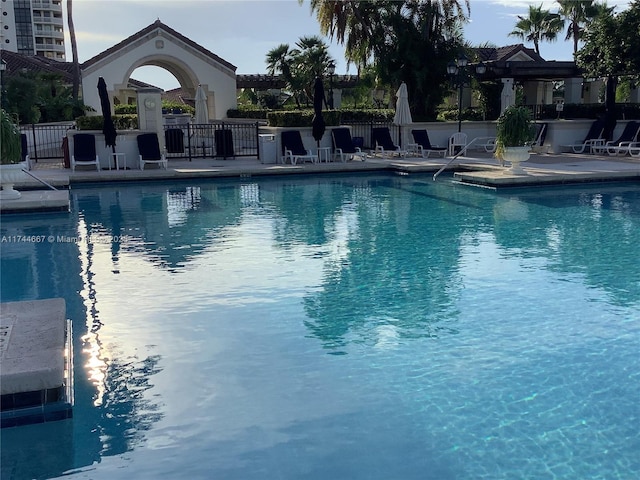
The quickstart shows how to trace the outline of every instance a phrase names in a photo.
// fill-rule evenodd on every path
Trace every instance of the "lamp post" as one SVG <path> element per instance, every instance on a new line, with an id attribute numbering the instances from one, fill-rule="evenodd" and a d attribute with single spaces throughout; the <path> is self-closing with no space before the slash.
<path id="1" fill-rule="evenodd" d="M 330 110 L 334 109 L 333 86 L 333 77 L 335 73 L 335 69 L 336 67 L 334 62 L 330 62 L 327 67 L 327 71 L 330 77 L 328 97 L 328 105 Z"/>
<path id="2" fill-rule="evenodd" d="M 458 132 L 461 132 L 462 112 L 462 96 L 464 87 L 470 79 L 469 73 L 467 68 L 468 66 L 468 58 L 463 54 L 454 62 L 450 62 L 447 66 L 447 72 L 451 78 L 452 84 L 458 88 Z M 481 62 L 475 66 L 475 73 L 482 76 L 486 71 L 486 66 Z"/>

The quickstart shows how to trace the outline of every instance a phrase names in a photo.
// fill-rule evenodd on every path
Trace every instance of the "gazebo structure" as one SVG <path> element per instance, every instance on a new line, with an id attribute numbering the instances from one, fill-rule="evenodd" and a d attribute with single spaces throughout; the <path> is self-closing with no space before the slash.
<path id="1" fill-rule="evenodd" d="M 110 97 L 121 103 L 129 103 L 129 97 L 136 94 L 129 86 L 129 79 L 134 70 L 140 67 L 149 65 L 163 68 L 173 74 L 179 82 L 183 91 L 193 98 L 199 84 L 202 86 L 208 99 L 209 119 L 221 119 L 225 117 L 227 110 L 236 107 L 236 67 L 213 53 L 157 20 L 157 21 L 87 61 L 81 65 L 83 98 L 84 103 L 99 111 L 99 100 L 96 87 L 99 76 L 105 79 Z"/>

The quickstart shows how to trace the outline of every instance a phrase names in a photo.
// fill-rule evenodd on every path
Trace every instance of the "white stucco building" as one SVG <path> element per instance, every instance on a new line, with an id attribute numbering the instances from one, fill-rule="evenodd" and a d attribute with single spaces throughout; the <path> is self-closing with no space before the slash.
<path id="1" fill-rule="evenodd" d="M 26 55 L 36 55 L 59 61 L 65 61 L 64 24 L 62 5 L 62 0 L 0 0 L 0 9 L 2 13 L 0 17 L 0 32 L 1 48 L 9 51 Z"/>
<path id="2" fill-rule="evenodd" d="M 193 99 L 199 83 L 203 88 L 207 97 L 209 119 L 223 119 L 229 109 L 236 108 L 236 67 L 158 20 L 152 24 L 82 64 L 82 89 L 84 103 L 94 108 L 98 115 L 101 110 L 97 87 L 99 77 L 104 77 L 111 100 L 120 103 L 127 103 L 127 97 L 132 95 L 128 86 L 130 77 L 135 69 L 147 65 L 161 67 L 173 74 L 179 82 L 183 91 Z"/>

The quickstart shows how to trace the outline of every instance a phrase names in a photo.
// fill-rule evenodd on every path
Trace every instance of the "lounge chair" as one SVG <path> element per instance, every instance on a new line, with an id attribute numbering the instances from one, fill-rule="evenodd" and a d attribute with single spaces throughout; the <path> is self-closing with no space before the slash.
<path id="1" fill-rule="evenodd" d="M 184 133 L 182 129 L 176 128 L 170 128 L 164 131 L 165 139 L 165 144 L 167 149 L 167 153 L 172 154 L 180 154 L 184 153 Z"/>
<path id="2" fill-rule="evenodd" d="M 448 143 L 448 154 L 451 156 L 455 155 L 457 152 L 462 150 L 467 144 L 467 136 L 465 133 L 457 132 L 450 136 Z"/>
<path id="3" fill-rule="evenodd" d="M 548 123 L 535 123 L 536 130 L 535 137 L 531 144 L 532 150 L 536 152 L 540 152 L 544 146 L 545 141 L 548 128 Z"/>
<path id="4" fill-rule="evenodd" d="M 625 155 L 629 153 L 629 147 L 639 142 L 638 137 L 640 133 L 640 122 L 634 121 L 628 122 L 620 136 L 617 140 L 606 142 L 604 148 L 609 155 Z"/>
<path id="5" fill-rule="evenodd" d="M 96 170 L 100 172 L 99 158 L 96 152 L 95 136 L 93 134 L 81 133 L 73 135 L 73 151 L 70 162 L 72 171 L 75 171 L 76 166 L 95 166 Z"/>
<path id="6" fill-rule="evenodd" d="M 287 163 L 288 160 L 293 166 L 299 161 L 309 161 L 316 164 L 318 160 L 318 156 L 313 154 L 304 147 L 300 131 L 296 130 L 291 130 L 281 132 L 282 154 L 282 163 Z"/>
<path id="7" fill-rule="evenodd" d="M 391 137 L 390 131 L 388 127 L 374 127 L 372 130 L 372 143 L 374 146 L 374 153 L 380 153 L 384 156 L 386 154 L 393 155 L 395 154 L 401 157 L 405 157 L 407 153 L 394 143 Z"/>
<path id="8" fill-rule="evenodd" d="M 426 129 L 415 129 L 411 131 L 415 143 L 409 144 L 408 147 L 409 151 L 418 154 L 424 158 L 429 158 L 430 154 L 445 156 L 447 151 L 447 147 L 442 147 L 431 144 L 428 133 Z"/>
<path id="9" fill-rule="evenodd" d="M 572 145 L 567 145 L 561 146 L 567 149 L 571 149 L 575 153 L 585 153 L 583 152 L 591 153 L 600 150 L 605 145 L 605 140 L 601 138 L 605 125 L 603 119 L 593 121 L 588 132 L 584 139 Z"/>
<path id="10" fill-rule="evenodd" d="M 359 156 L 360 160 L 365 161 L 365 156 L 360 147 L 356 147 L 351 136 L 350 129 L 345 127 L 341 127 L 332 129 L 332 136 L 334 148 L 334 160 L 340 159 L 340 161 L 344 163 L 348 160 L 352 160 Z"/>
<path id="11" fill-rule="evenodd" d="M 158 137 L 156 133 L 145 133 L 137 136 L 137 141 L 139 153 L 139 160 L 140 170 L 144 170 L 145 164 L 156 164 L 165 169 L 166 170 L 168 166 L 166 155 L 160 151 L 159 142 Z"/>
<path id="12" fill-rule="evenodd" d="M 224 128 L 226 129 L 214 130 L 215 145 L 216 147 L 216 156 L 225 158 L 230 157 L 235 157 L 232 130 Z"/>
<path id="13" fill-rule="evenodd" d="M 27 135 L 23 133 L 19 136 L 21 136 L 21 157 L 23 162 L 26 162 L 27 168 L 27 170 L 32 170 L 33 166 L 32 167 L 30 156 L 28 150 L 28 146 Z"/>

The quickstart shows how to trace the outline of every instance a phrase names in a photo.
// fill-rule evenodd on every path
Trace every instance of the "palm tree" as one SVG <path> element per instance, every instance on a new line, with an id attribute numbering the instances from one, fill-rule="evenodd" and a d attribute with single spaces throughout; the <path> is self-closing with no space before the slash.
<path id="1" fill-rule="evenodd" d="M 447 87 L 446 64 L 459 52 L 461 43 L 461 26 L 467 19 L 465 12 L 469 12 L 470 0 L 309 0 L 319 22 L 321 33 L 345 46 L 345 54 L 348 64 L 356 64 L 360 72 L 366 65 L 373 65 L 380 84 L 397 87 L 402 80 L 406 82 L 413 111 L 419 117 L 435 119 L 435 107 L 440 104 Z"/>
<path id="2" fill-rule="evenodd" d="M 555 41 L 559 32 L 564 28 L 564 22 L 559 14 L 553 14 L 548 10 L 543 10 L 542 5 L 538 7 L 530 5 L 528 17 L 518 16 L 519 19 L 515 26 L 515 29 L 509 35 L 534 43 L 534 49 L 537 54 L 540 55 L 539 45 L 541 41 Z"/>
<path id="3" fill-rule="evenodd" d="M 79 97 L 80 71 L 77 48 L 77 44 L 72 12 L 73 11 L 72 0 L 67 0 L 67 20 L 69 31 L 72 53 L 72 96 L 74 101 L 77 102 Z"/>
<path id="4" fill-rule="evenodd" d="M 313 78 L 327 71 L 327 66 L 333 61 L 328 51 L 328 46 L 320 37 L 314 36 L 300 37 L 295 49 L 291 49 L 288 44 L 282 44 L 268 52 L 266 60 L 267 66 L 267 72 L 271 75 L 281 74 L 287 88 L 294 96 L 298 107 L 301 100 L 308 103 L 312 97 Z"/>
<path id="5" fill-rule="evenodd" d="M 582 37 L 584 32 L 584 27 L 587 23 L 596 13 L 593 3 L 594 0 L 556 0 L 560 6 L 559 12 L 560 16 L 567 20 L 569 24 L 567 30 L 565 40 L 573 39 L 573 53 L 576 54 L 578 50 L 578 44 Z"/>

